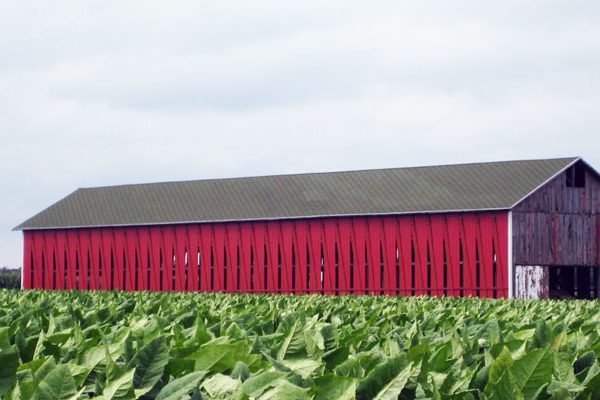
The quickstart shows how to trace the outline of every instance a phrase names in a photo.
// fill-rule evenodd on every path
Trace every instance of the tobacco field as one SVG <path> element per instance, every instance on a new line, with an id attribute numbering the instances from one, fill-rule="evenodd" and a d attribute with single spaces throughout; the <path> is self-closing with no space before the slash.
<path id="1" fill-rule="evenodd" d="M 0 290 L 0 398 L 13 399 L 351 399 L 600 399 L 600 303 L 593 301 L 530 301 L 411 297 L 241 295 L 231 294 L 13 291 Z"/>

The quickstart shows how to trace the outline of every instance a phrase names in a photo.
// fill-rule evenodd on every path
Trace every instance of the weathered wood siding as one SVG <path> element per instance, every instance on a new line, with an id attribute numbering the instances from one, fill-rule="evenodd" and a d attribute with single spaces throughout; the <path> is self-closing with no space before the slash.
<path id="1" fill-rule="evenodd" d="M 593 171 L 585 167 L 585 187 L 567 187 L 566 182 L 566 172 L 556 177 L 531 195 L 513 209 L 513 265 L 578 266 L 600 266 L 600 181 Z"/>

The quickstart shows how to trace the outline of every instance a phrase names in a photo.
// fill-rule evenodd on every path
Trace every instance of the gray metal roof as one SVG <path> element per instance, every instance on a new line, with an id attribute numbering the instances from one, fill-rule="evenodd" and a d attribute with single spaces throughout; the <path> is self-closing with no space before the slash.
<path id="1" fill-rule="evenodd" d="M 18 226 L 16 230 L 77 227 L 146 225 L 249 220 L 262 220 L 334 216 L 373 215 L 509 209 L 556 175 L 580 159 L 573 158 L 496 162 L 453 165 L 319 173 L 155 183 L 79 189 Z"/>

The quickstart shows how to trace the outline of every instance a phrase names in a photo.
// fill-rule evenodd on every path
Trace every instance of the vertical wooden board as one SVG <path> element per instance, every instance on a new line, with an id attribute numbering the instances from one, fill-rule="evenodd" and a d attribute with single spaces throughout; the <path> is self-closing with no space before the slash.
<path id="1" fill-rule="evenodd" d="M 279 268 L 280 222 L 278 221 L 271 221 L 267 223 L 267 240 L 268 244 L 267 248 L 268 250 L 267 261 L 268 265 L 266 270 L 267 276 L 267 285 L 266 289 L 268 293 L 280 293 L 281 289 L 278 284 L 279 280 Z"/>
<path id="2" fill-rule="evenodd" d="M 33 231 L 29 233 L 31 237 L 31 245 L 34 257 L 33 256 L 32 279 L 32 288 L 37 289 L 42 289 L 43 287 L 42 273 L 43 245 L 42 235 L 41 231 Z"/>
<path id="3" fill-rule="evenodd" d="M 149 280 L 150 270 L 151 264 L 149 264 L 150 240 L 150 231 L 148 227 L 140 227 L 138 230 L 138 241 L 139 245 L 138 260 L 139 265 L 138 274 L 138 284 L 137 289 L 143 291 L 149 290 Z"/>
<path id="4" fill-rule="evenodd" d="M 356 294 L 367 294 L 366 275 L 367 261 L 366 254 L 367 238 L 368 232 L 367 219 L 364 217 L 354 217 L 352 220 L 353 233 L 354 265 L 354 287 L 352 288 Z"/>
<path id="5" fill-rule="evenodd" d="M 497 259 L 496 263 L 497 267 L 497 280 L 496 284 L 498 297 L 502 298 L 506 298 L 509 296 L 508 289 L 508 275 L 509 271 L 508 269 L 509 257 L 512 257 L 512 254 L 508 254 L 508 239 L 509 241 L 508 223 L 509 213 L 497 213 L 495 220 L 495 230 L 494 234 L 496 246 L 496 253 Z"/>
<path id="6" fill-rule="evenodd" d="M 415 259 L 415 295 L 428 295 L 430 291 L 430 288 L 428 284 L 428 257 L 430 234 L 429 219 L 425 216 L 420 215 L 414 217 L 414 231 L 413 235 L 414 239 Z"/>
<path id="7" fill-rule="evenodd" d="M 451 214 L 446 216 L 446 227 L 445 227 L 447 238 L 447 292 L 448 296 L 458 297 L 461 293 L 461 285 L 460 276 L 461 272 L 460 259 L 460 243 L 462 219 L 459 215 Z"/>
<path id="8" fill-rule="evenodd" d="M 113 281 L 113 276 L 114 272 L 113 263 L 114 241 L 114 229 L 110 228 L 104 228 L 101 230 L 102 250 L 101 264 L 102 274 L 102 289 L 107 290 L 114 290 Z M 69 284 L 69 273 L 67 270 L 67 289 Z"/>
<path id="9" fill-rule="evenodd" d="M 351 258 L 351 247 L 352 225 L 351 219 L 347 218 L 340 218 L 338 222 L 339 236 L 339 263 L 338 268 L 339 274 L 338 278 L 340 294 L 346 294 L 351 293 L 350 278 Z"/>
<path id="10" fill-rule="evenodd" d="M 397 217 L 384 217 L 383 220 L 384 244 L 384 277 L 383 277 L 385 294 L 392 295 L 397 294 L 398 287 L 396 286 L 397 276 L 396 264 L 397 262 L 397 236 L 398 232 Z"/>
<path id="11" fill-rule="evenodd" d="M 323 281 L 324 293 L 327 294 L 332 295 L 336 293 L 337 286 L 336 285 L 336 241 L 337 221 L 334 219 L 327 219 L 323 221 L 323 240 L 324 258 L 323 262 L 324 266 L 323 275 L 324 283 Z"/>
<path id="12" fill-rule="evenodd" d="M 43 286 L 44 289 L 55 289 L 54 283 L 54 279 L 56 268 L 55 245 L 55 234 L 53 230 L 48 230 L 43 233 L 44 237 L 43 242 L 44 240 L 45 270 Z"/>
<path id="13" fill-rule="evenodd" d="M 55 285 L 57 289 L 62 290 L 66 289 L 66 283 L 67 265 L 66 248 L 67 238 L 65 230 L 56 230 L 56 256 L 57 268 L 56 281 Z"/>
<path id="14" fill-rule="evenodd" d="M 240 282 L 240 292 L 245 293 L 251 291 L 252 287 L 251 279 L 252 277 L 252 270 L 253 256 L 252 251 L 253 247 L 252 240 L 252 223 L 244 222 L 240 224 L 241 248 Z"/>
<path id="15" fill-rule="evenodd" d="M 227 235 L 227 263 L 226 286 L 228 292 L 239 292 L 238 281 L 240 270 L 240 266 L 238 262 L 238 251 L 240 244 L 239 223 L 229 223 L 226 225 Z"/>
<path id="16" fill-rule="evenodd" d="M 89 247 L 90 255 L 90 273 L 89 290 L 96 290 L 100 289 L 100 265 L 101 243 L 101 236 L 99 228 L 93 228 L 89 230 L 90 248 Z M 61 270 L 60 266 L 61 264 L 59 261 L 59 271 Z M 59 256 L 60 254 L 60 248 L 59 250 Z"/>
<path id="17" fill-rule="evenodd" d="M 79 261 L 79 249 L 78 236 L 76 230 L 67 230 L 67 268 L 68 266 L 67 275 L 67 279 L 66 290 L 78 289 L 77 284 L 76 265 Z"/>
<path id="18" fill-rule="evenodd" d="M 413 294 L 414 287 L 412 283 L 413 279 L 412 272 L 412 263 L 413 223 L 413 217 L 407 216 L 398 217 L 399 235 L 399 240 L 398 247 L 399 245 L 400 283 L 400 294 L 403 296 L 409 296 Z"/>
<path id="19" fill-rule="evenodd" d="M 175 248 L 175 291 L 187 291 L 187 280 L 189 260 L 189 239 L 186 225 L 179 225 L 173 227 L 176 239 Z"/>
<path id="20" fill-rule="evenodd" d="M 220 292 L 225 289 L 225 261 L 226 231 L 223 224 L 216 224 L 213 226 L 214 244 L 213 252 L 214 258 L 214 283 L 213 291 Z"/>
<path id="21" fill-rule="evenodd" d="M 164 247 L 161 229 L 161 227 L 155 226 L 150 228 L 151 259 L 150 262 L 150 279 L 149 286 L 151 291 L 160 291 L 162 287 L 162 274 L 165 262 Z"/>
<path id="22" fill-rule="evenodd" d="M 195 224 L 187 226 L 188 240 L 188 279 L 186 283 L 187 290 L 192 291 L 198 291 L 200 288 L 200 271 L 199 260 L 200 237 L 199 226 Z"/>
<path id="23" fill-rule="evenodd" d="M 493 271 L 494 255 L 494 234 L 495 215 L 487 213 L 485 214 L 479 214 L 479 228 L 481 248 L 481 252 L 479 256 L 480 260 L 480 284 L 481 288 L 480 293 L 480 297 L 489 298 L 494 298 L 494 275 Z"/>
<path id="24" fill-rule="evenodd" d="M 267 287 L 265 281 L 266 277 L 265 270 L 266 259 L 265 255 L 266 237 L 266 224 L 263 222 L 258 222 L 254 224 L 254 242 L 255 246 L 254 250 L 255 258 L 255 270 L 253 276 L 254 280 L 253 285 L 255 292 L 264 293 Z"/>
<path id="25" fill-rule="evenodd" d="M 32 242 L 32 234 L 28 231 L 23 231 L 23 241 L 24 245 L 23 258 L 23 278 L 22 287 L 25 289 L 33 289 L 33 282 L 32 278 L 34 250 Z"/>
<path id="26" fill-rule="evenodd" d="M 295 280 L 295 286 L 296 292 L 306 293 L 308 290 L 308 284 L 307 280 L 309 260 L 307 253 L 308 224 L 304 221 L 300 220 L 294 223 L 296 244 L 296 257 Z"/>
<path id="27" fill-rule="evenodd" d="M 382 221 L 380 217 L 369 217 L 367 222 L 368 226 L 368 266 L 367 287 L 371 295 L 381 294 L 382 285 L 381 284 L 381 251 L 382 229 Z"/>
<path id="28" fill-rule="evenodd" d="M 200 266 L 200 290 L 204 292 L 211 291 L 213 290 L 212 276 L 214 264 L 213 245 L 213 233 L 211 224 L 203 224 L 199 226 L 201 243 Z"/>
<path id="29" fill-rule="evenodd" d="M 463 215 L 463 249 L 464 253 L 463 268 L 463 272 L 464 296 L 469 297 L 473 297 L 477 296 L 477 283 L 476 279 L 477 273 L 477 268 L 478 234 L 478 225 L 477 216 L 469 213 Z"/>
<path id="30" fill-rule="evenodd" d="M 125 228 L 116 228 L 114 232 L 114 261 L 115 266 L 114 271 L 114 289 L 119 290 L 125 290 L 125 285 L 124 276 L 128 267 L 126 264 L 126 258 L 127 248 L 125 232 Z"/>
<path id="31" fill-rule="evenodd" d="M 162 291 L 171 291 L 175 288 L 173 284 L 174 278 L 174 259 L 175 237 L 172 227 L 164 226 L 159 228 L 161 233 L 163 246 L 162 258 L 163 262 L 162 267 Z"/>
<path id="32" fill-rule="evenodd" d="M 132 291 L 137 290 L 136 284 L 139 265 L 139 259 L 135 260 L 138 255 L 138 228 L 134 227 L 129 227 L 124 230 L 126 245 L 126 270 L 124 286 L 126 291 Z"/>
<path id="33" fill-rule="evenodd" d="M 322 245 L 322 222 L 319 218 L 308 221 L 310 241 L 310 255 L 311 259 L 310 264 L 310 274 L 309 289 L 310 293 L 321 293 L 322 289 L 322 273 L 321 269 L 322 263 L 321 253 Z"/>
<path id="34" fill-rule="evenodd" d="M 281 271 L 282 293 L 295 293 L 294 281 L 293 277 L 294 269 L 293 261 L 294 255 L 294 223 L 289 221 L 284 221 L 281 223 L 282 245 L 282 264 Z"/>
<path id="35" fill-rule="evenodd" d="M 444 275 L 448 275 L 447 261 L 445 266 L 444 260 L 445 244 L 447 243 L 446 230 L 446 220 L 445 216 L 440 214 L 441 215 L 434 215 L 430 217 L 431 253 L 431 293 L 435 296 L 442 296 L 447 294 L 447 288 L 444 281 Z"/>
<path id="36" fill-rule="evenodd" d="M 78 285 L 79 290 L 85 290 L 89 289 L 89 279 L 88 279 L 90 271 L 90 238 L 88 229 L 78 229 L 77 232 L 79 245 L 80 245 L 79 268 Z"/>

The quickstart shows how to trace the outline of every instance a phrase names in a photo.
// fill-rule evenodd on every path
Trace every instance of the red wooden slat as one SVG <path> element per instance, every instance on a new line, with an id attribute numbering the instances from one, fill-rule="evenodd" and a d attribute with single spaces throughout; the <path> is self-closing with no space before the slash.
<path id="1" fill-rule="evenodd" d="M 114 290 L 113 281 L 114 270 L 113 263 L 113 258 L 114 230 L 110 228 L 105 228 L 101 230 L 102 250 L 102 261 L 101 265 L 102 273 L 102 288 L 105 290 Z M 69 281 L 70 267 L 67 272 L 67 288 L 70 288 Z M 68 257 L 67 263 L 70 259 Z"/>
<path id="2" fill-rule="evenodd" d="M 463 276 L 464 296 L 471 297 L 477 296 L 477 284 L 476 280 L 477 272 L 477 247 L 479 244 L 477 239 L 478 225 L 477 217 L 466 213 L 463 217 L 463 235 L 464 239 L 463 244 L 464 257 L 463 264 Z"/>
<path id="3" fill-rule="evenodd" d="M 396 267 L 397 251 L 397 236 L 398 232 L 397 217 L 386 217 L 383 219 L 384 239 L 384 284 L 385 294 L 392 295 L 396 295 L 399 288 L 397 284 L 397 271 Z"/>
<path id="4" fill-rule="evenodd" d="M 173 227 L 165 227 L 161 229 L 163 248 L 162 291 L 170 291 L 174 290 L 175 267 L 174 263 L 176 244 L 176 239 Z"/>
<path id="5" fill-rule="evenodd" d="M 55 289 L 54 283 L 54 279 L 56 271 L 56 259 L 54 251 L 55 245 L 55 234 L 53 230 L 44 231 L 44 247 L 45 263 L 44 267 L 45 269 L 44 280 L 43 285 L 44 289 Z"/>
<path id="6" fill-rule="evenodd" d="M 80 262 L 78 236 L 76 230 L 68 230 L 66 234 L 67 234 L 67 277 L 66 289 L 69 290 L 78 288 L 78 284 L 76 272 L 76 264 Z"/>
<path id="7" fill-rule="evenodd" d="M 289 221 L 283 221 L 281 224 L 282 252 L 282 264 L 281 271 L 282 293 L 294 293 L 295 289 L 293 285 L 294 281 L 293 275 L 294 271 L 293 259 L 294 243 L 294 223 Z"/>
<path id="8" fill-rule="evenodd" d="M 252 288 L 251 284 L 252 270 L 252 261 L 253 256 L 252 251 L 252 223 L 240 223 L 241 256 L 240 277 L 240 292 L 250 292 Z"/>
<path id="9" fill-rule="evenodd" d="M 102 244 L 100 230 L 98 229 L 90 229 L 89 233 L 90 243 L 90 260 L 91 264 L 89 289 L 94 290 L 100 289 L 100 281 L 99 283 L 101 269 L 100 264 L 101 252 Z M 62 284 L 60 281 L 60 276 L 62 271 L 61 264 L 63 264 L 59 261 L 59 265 L 57 278 L 57 285 L 61 286 L 64 285 L 64 277 Z M 61 260 L 60 253 L 61 253 L 60 244 L 63 240 L 59 240 L 58 252 L 58 259 Z"/>
<path id="10" fill-rule="evenodd" d="M 367 243 L 367 236 L 368 230 L 366 217 L 357 217 L 352 220 L 354 238 L 353 236 L 354 263 L 354 292 L 357 294 L 367 294 L 366 275 L 367 262 L 365 250 Z"/>
<path id="11" fill-rule="evenodd" d="M 90 270 L 91 266 L 91 259 L 90 255 L 91 247 L 90 234 L 89 229 L 79 229 L 78 232 L 78 240 L 80 247 L 80 261 L 79 275 L 78 279 L 79 281 L 78 286 L 80 290 L 89 290 L 89 283 L 91 272 Z"/>
<path id="12" fill-rule="evenodd" d="M 200 291 L 212 291 L 213 289 L 212 279 L 214 262 L 213 247 L 213 241 L 212 226 L 208 224 L 204 224 L 200 226 L 201 253 L 200 258 Z"/>
<path id="13" fill-rule="evenodd" d="M 414 221 L 414 231 L 415 267 L 415 295 L 429 295 L 428 274 L 428 257 L 430 234 L 429 219 L 425 216 L 415 216 Z"/>
<path id="14" fill-rule="evenodd" d="M 24 249 L 23 254 L 23 278 L 22 287 L 25 289 L 29 289 L 33 288 L 32 276 L 33 262 L 33 251 L 32 238 L 30 233 L 25 231 L 23 234 Z"/>
<path id="15" fill-rule="evenodd" d="M 42 235 L 41 231 L 34 231 L 30 233 L 31 239 L 31 244 L 33 252 L 34 258 L 33 256 L 32 281 L 32 288 L 37 289 L 43 289 L 42 272 L 42 262 L 43 246 Z"/>
<path id="16" fill-rule="evenodd" d="M 508 237 L 509 233 L 508 230 L 508 213 L 498 213 L 495 219 L 496 221 L 496 230 L 494 234 L 497 244 L 496 248 L 497 264 L 497 295 L 501 298 L 506 298 L 509 296 L 508 289 L 508 267 L 509 257 L 512 257 L 512 254 L 508 254 Z"/>
<path id="17" fill-rule="evenodd" d="M 199 247 L 200 249 L 200 233 L 198 225 L 189 225 L 187 229 L 189 241 L 188 256 L 188 282 L 186 283 L 188 291 L 198 291 L 200 288 L 200 269 L 198 261 Z"/>
<path id="18" fill-rule="evenodd" d="M 125 290 L 130 291 L 137 290 L 136 284 L 140 260 L 136 258 L 138 251 L 138 228 L 128 228 L 125 232 L 127 249 L 126 250 L 126 261 Z"/>
<path id="19" fill-rule="evenodd" d="M 224 265 L 226 233 L 224 224 L 215 224 L 213 228 L 214 242 L 213 252 L 214 260 L 214 275 L 213 290 L 219 292 L 223 291 L 225 288 L 225 269 Z"/>
<path id="20" fill-rule="evenodd" d="M 175 261 L 175 291 L 186 291 L 187 289 L 189 256 L 188 252 L 189 246 L 189 240 L 186 225 L 180 225 L 174 228 L 176 241 L 175 246 L 176 250 Z"/>
<path id="21" fill-rule="evenodd" d="M 297 292 L 308 292 L 308 284 L 307 280 L 309 259 L 307 255 L 308 226 L 305 221 L 298 221 L 294 224 L 295 228 L 296 248 L 295 288 Z"/>
<path id="22" fill-rule="evenodd" d="M 268 293 L 273 293 L 280 292 L 281 289 L 278 284 L 279 276 L 279 255 L 280 229 L 278 221 L 274 221 L 267 224 L 268 257 L 267 276 L 267 285 L 266 289 Z"/>
<path id="23" fill-rule="evenodd" d="M 339 265 L 338 269 L 339 277 L 338 275 L 339 283 L 339 293 L 344 294 L 351 293 L 350 278 L 350 267 L 351 269 L 350 260 L 351 245 L 352 227 L 352 221 L 348 218 L 342 218 L 338 220 L 339 240 Z"/>
<path id="24" fill-rule="evenodd" d="M 442 296 L 446 294 L 446 288 L 444 282 L 444 275 L 446 271 L 446 265 L 444 265 L 444 246 L 447 241 L 445 233 L 446 233 L 446 218 L 442 215 L 430 216 L 430 226 L 431 230 L 430 234 L 431 238 L 431 290 L 431 294 L 435 296 Z"/>
<path id="25" fill-rule="evenodd" d="M 55 287 L 60 290 L 64 290 L 66 287 L 66 277 L 67 265 L 66 248 L 67 238 L 65 230 L 58 230 L 55 232 L 56 236 L 56 255 L 57 269 Z"/>
<path id="26" fill-rule="evenodd" d="M 254 224 L 254 242 L 255 246 L 254 249 L 255 261 L 253 277 L 254 279 L 253 286 L 255 292 L 262 292 L 266 291 L 265 274 L 265 264 L 266 260 L 265 256 L 266 224 L 262 222 L 258 222 Z"/>
<path id="27" fill-rule="evenodd" d="M 151 248 L 150 271 L 149 290 L 154 291 L 160 291 L 162 286 L 162 281 L 161 272 L 163 268 L 163 264 L 165 263 L 163 251 L 163 247 L 162 236 L 160 227 L 149 227 L 150 244 Z"/>
<path id="28" fill-rule="evenodd" d="M 369 292 L 371 295 L 380 294 L 381 286 L 381 255 L 382 223 L 381 218 L 377 217 L 371 217 L 367 219 L 368 227 L 368 255 L 369 253 L 367 283 Z"/>
<path id="29" fill-rule="evenodd" d="M 325 290 L 324 293 L 332 295 L 336 293 L 336 253 L 336 238 L 337 224 L 335 219 L 329 219 L 324 221 L 323 226 L 323 237 L 324 259 L 324 280 L 323 285 Z"/>
<path id="30" fill-rule="evenodd" d="M 412 295 L 414 290 L 412 282 L 413 277 L 412 272 L 412 254 L 413 218 L 408 216 L 398 218 L 399 234 L 399 253 L 400 275 L 400 294 L 403 296 L 408 296 Z"/>
<path id="31" fill-rule="evenodd" d="M 239 274 L 238 253 L 238 248 L 240 244 L 239 233 L 239 223 L 231 223 L 226 225 L 227 233 L 227 270 L 226 275 L 227 291 L 232 292 L 239 292 L 238 281 Z"/>
<path id="32" fill-rule="evenodd" d="M 149 279 L 150 281 L 151 264 L 150 260 L 151 254 L 151 247 L 150 228 L 146 227 L 140 227 L 138 230 L 138 241 L 139 245 L 138 260 L 139 265 L 138 276 L 138 290 L 145 291 L 149 290 L 150 286 Z"/>
<path id="33" fill-rule="evenodd" d="M 480 296 L 487 298 L 494 298 L 494 278 L 493 273 L 494 251 L 494 234 L 493 236 L 495 222 L 494 218 L 494 214 L 479 214 L 480 240 L 481 245 L 480 264 Z"/>
<path id="34" fill-rule="evenodd" d="M 310 263 L 309 293 L 321 293 L 322 289 L 322 274 L 321 265 L 322 261 L 321 257 L 322 243 L 322 222 L 319 220 L 312 220 L 308 222 L 310 239 L 310 255 L 311 259 Z"/>
<path id="35" fill-rule="evenodd" d="M 447 291 L 448 296 L 456 297 L 460 296 L 461 287 L 460 276 L 460 238 L 462 221 L 460 217 L 454 214 L 446 216 L 446 234 L 448 239 L 447 244 L 447 264 L 448 268 L 447 283 L 448 290 Z"/>
<path id="36" fill-rule="evenodd" d="M 114 246 L 115 270 L 114 275 L 114 289 L 119 290 L 125 290 L 125 275 L 129 266 L 127 264 L 127 255 L 126 228 L 116 228 L 114 234 Z"/>

